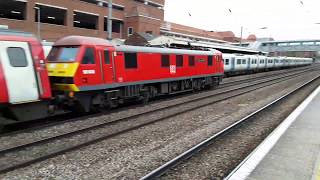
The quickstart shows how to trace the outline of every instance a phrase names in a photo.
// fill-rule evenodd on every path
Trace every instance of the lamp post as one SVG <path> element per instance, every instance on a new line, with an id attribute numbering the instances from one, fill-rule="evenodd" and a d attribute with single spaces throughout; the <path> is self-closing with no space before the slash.
<path id="1" fill-rule="evenodd" d="M 112 40 L 112 0 L 109 0 L 108 3 L 108 40 Z"/>
<path id="2" fill-rule="evenodd" d="M 40 23 L 41 19 L 40 21 L 41 13 L 40 15 L 41 12 L 40 7 L 34 7 L 34 8 L 38 13 L 38 17 L 37 15 L 38 20 L 37 25 L 38 37 L 41 41 L 41 24 Z"/>
<path id="3" fill-rule="evenodd" d="M 241 26 L 241 30 L 240 43 L 241 48 L 242 47 L 242 43 L 243 35 L 243 26 Z"/>
<path id="4" fill-rule="evenodd" d="M 271 38 L 271 34 L 269 33 L 270 34 L 268 40 L 269 41 L 268 46 L 268 53 L 270 56 L 271 52 L 271 43 L 270 45 Z M 269 28 L 267 27 L 262 27 L 258 29 L 265 30 L 269 30 Z"/>

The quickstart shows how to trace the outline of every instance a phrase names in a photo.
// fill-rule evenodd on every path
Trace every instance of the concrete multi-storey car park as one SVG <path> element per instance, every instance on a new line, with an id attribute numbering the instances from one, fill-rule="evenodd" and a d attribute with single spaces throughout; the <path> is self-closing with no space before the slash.
<path id="1" fill-rule="evenodd" d="M 62 37 L 69 35 L 81 35 L 105 38 L 107 37 L 108 3 L 106 0 L 0 0 L 0 24 L 8 26 L 8 28 L 31 32 L 38 35 L 38 14 L 40 11 L 40 34 L 42 39 L 49 41 L 54 41 Z M 125 39 L 128 35 L 128 33 L 139 32 L 146 32 L 156 35 L 160 35 L 160 27 L 164 17 L 164 12 L 163 8 L 164 4 L 164 0 L 113 0 L 113 23 L 112 30 L 114 38 L 121 38 Z"/>

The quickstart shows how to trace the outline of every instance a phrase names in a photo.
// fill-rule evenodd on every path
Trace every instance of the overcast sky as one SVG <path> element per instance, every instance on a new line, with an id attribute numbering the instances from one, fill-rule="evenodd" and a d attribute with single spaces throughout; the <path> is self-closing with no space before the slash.
<path id="1" fill-rule="evenodd" d="M 271 36 L 277 40 L 304 39 L 320 39 L 320 25 L 314 23 L 320 23 L 320 0 L 235 0 L 166 0 L 165 11 L 165 20 L 168 21 L 204 29 L 209 31 L 213 30 L 218 31 L 232 30 L 239 37 L 240 35 L 242 25 L 244 28 L 244 37 L 246 37 L 250 34 L 255 34 L 259 37 Z M 264 27 L 269 27 L 266 29 L 260 29 Z M 229 13 L 229 8 L 233 12 Z"/>

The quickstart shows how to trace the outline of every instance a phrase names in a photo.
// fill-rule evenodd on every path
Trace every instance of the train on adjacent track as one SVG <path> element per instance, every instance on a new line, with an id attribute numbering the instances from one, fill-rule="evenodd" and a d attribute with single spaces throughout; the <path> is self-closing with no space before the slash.
<path id="1" fill-rule="evenodd" d="M 189 91 L 194 91 L 218 86 L 225 74 L 235 74 L 247 72 L 252 72 L 297 66 L 308 65 L 312 63 L 312 59 L 304 58 L 280 58 L 260 56 L 224 54 L 216 50 L 189 50 L 165 48 L 127 46 L 117 46 L 103 39 L 79 36 L 67 36 L 54 43 L 48 56 L 45 60 L 43 49 L 39 41 L 31 34 L 7 30 L 0 30 L 0 124 L 10 123 L 43 118 L 53 115 L 58 111 L 64 111 L 87 112 L 104 108 L 112 108 L 129 100 L 146 102 L 150 99 L 161 95 L 174 94 Z"/>
<path id="2" fill-rule="evenodd" d="M 252 73 L 271 70 L 302 66 L 309 65 L 313 63 L 313 59 L 312 58 L 290 57 L 271 57 L 256 55 L 252 55 L 230 54 L 223 54 L 224 64 L 224 71 L 226 75 L 234 75 L 246 73 Z"/>

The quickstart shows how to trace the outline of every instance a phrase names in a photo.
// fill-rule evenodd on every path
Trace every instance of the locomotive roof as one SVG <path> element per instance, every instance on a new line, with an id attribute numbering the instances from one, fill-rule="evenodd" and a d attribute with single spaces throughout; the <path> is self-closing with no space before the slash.
<path id="1" fill-rule="evenodd" d="M 62 38 L 55 42 L 54 45 L 55 46 L 67 46 L 86 45 L 90 45 L 97 46 L 95 45 L 108 46 L 113 46 L 113 45 L 110 41 L 100 38 L 89 37 L 81 36 L 68 36 L 63 38 Z"/>
<path id="2" fill-rule="evenodd" d="M 167 48 L 146 47 L 138 46 L 125 46 L 127 45 L 116 46 L 109 41 L 101 38 L 88 37 L 82 36 L 69 36 L 62 38 L 55 42 L 53 46 L 65 46 L 90 45 L 97 46 L 95 45 L 108 46 L 114 46 L 116 50 L 116 51 L 129 52 L 141 52 L 152 53 L 173 54 L 181 54 L 200 55 L 210 55 L 218 53 L 221 53 L 218 51 L 213 49 L 208 51 L 192 50 L 175 49 Z"/>
<path id="3" fill-rule="evenodd" d="M 215 54 L 220 53 L 219 51 L 212 49 L 208 51 L 194 50 L 175 49 L 167 48 L 146 47 L 138 46 L 127 46 L 123 45 L 121 46 L 116 46 L 116 51 L 127 52 L 138 52 L 153 53 L 172 54 L 180 54 L 199 55 L 211 55 Z"/>

